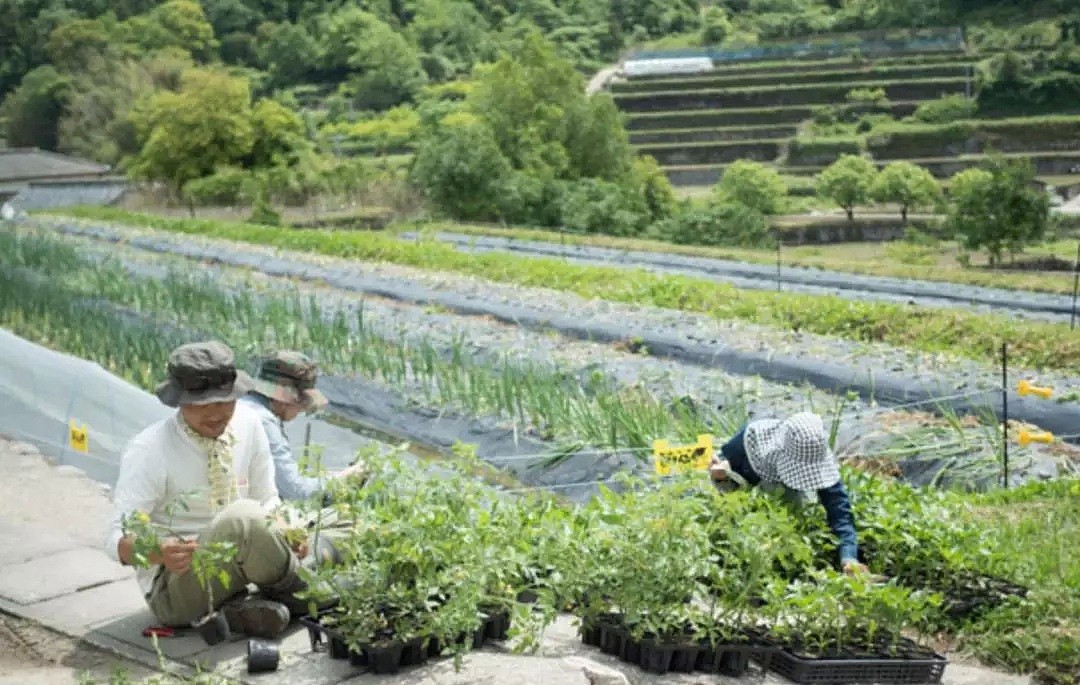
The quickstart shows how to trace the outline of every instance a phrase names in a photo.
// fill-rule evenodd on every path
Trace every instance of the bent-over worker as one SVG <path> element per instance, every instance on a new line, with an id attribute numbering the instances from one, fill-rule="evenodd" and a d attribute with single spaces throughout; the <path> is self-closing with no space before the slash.
<path id="1" fill-rule="evenodd" d="M 209 599 L 192 570 L 192 558 L 198 546 L 220 541 L 234 544 L 237 556 L 223 566 L 228 582 L 211 579 L 215 609 L 222 608 L 231 630 L 257 637 L 273 637 L 285 630 L 292 616 L 307 613 L 307 604 L 293 596 L 307 586 L 298 574 L 300 560 L 275 522 L 275 509 L 280 505 L 268 442 L 256 415 L 236 403 L 253 385 L 248 375 L 236 369 L 232 349 L 217 341 L 183 345 L 173 350 L 168 361 L 168 378 L 155 393 L 166 406 L 179 408 L 174 414 L 147 427 L 132 439 L 123 453 L 105 551 L 120 564 L 131 565 L 134 560 L 134 538 L 124 533 L 124 519 L 137 512 L 145 513 L 156 529 L 172 531 L 176 536 L 161 540 L 150 558 L 151 567 L 137 569 L 137 579 L 149 607 L 158 620 L 169 626 L 187 626 L 207 612 Z M 265 599 L 247 597 L 247 584 L 258 585 Z"/>
<path id="2" fill-rule="evenodd" d="M 719 455 L 714 455 L 709 471 L 714 481 L 728 481 L 737 486 L 752 487 L 762 483 L 779 484 L 792 493 L 815 493 L 825 511 L 828 526 L 837 539 L 841 567 L 845 573 L 866 572 L 866 567 L 859 562 L 855 524 L 848 495 L 841 480 L 838 463 L 830 448 L 821 418 L 811 412 L 802 412 L 783 420 L 769 419 L 751 421 L 722 446 Z"/>

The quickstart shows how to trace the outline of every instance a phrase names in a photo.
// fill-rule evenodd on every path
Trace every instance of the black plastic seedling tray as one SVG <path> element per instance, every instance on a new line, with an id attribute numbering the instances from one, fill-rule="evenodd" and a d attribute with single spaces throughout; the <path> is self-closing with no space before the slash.
<path id="1" fill-rule="evenodd" d="M 814 659 L 801 657 L 782 649 L 771 654 L 767 667 L 774 672 L 800 685 L 848 685 L 854 683 L 874 683 L 878 685 L 929 685 L 941 682 L 947 663 L 945 657 L 936 654 L 922 658 L 882 658 Z"/>

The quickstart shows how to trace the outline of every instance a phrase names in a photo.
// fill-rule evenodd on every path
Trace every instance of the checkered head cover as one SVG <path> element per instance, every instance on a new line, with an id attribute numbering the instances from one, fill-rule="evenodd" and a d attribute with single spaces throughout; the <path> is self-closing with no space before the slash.
<path id="1" fill-rule="evenodd" d="M 745 437 L 747 453 L 753 468 L 763 480 L 781 483 L 792 490 L 803 492 L 816 491 L 836 484 L 840 479 L 839 466 L 830 448 L 821 418 L 809 411 L 793 415 L 784 421 L 774 420 L 755 421 L 748 426 Z"/>

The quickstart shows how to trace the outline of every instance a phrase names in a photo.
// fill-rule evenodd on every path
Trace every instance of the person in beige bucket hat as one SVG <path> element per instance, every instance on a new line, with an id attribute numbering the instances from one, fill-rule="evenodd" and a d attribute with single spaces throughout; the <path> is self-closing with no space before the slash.
<path id="1" fill-rule="evenodd" d="M 269 443 L 275 469 L 275 480 L 280 496 L 285 500 L 307 500 L 324 491 L 323 483 L 317 478 L 302 474 L 285 431 L 285 424 L 305 412 L 311 412 L 325 407 L 328 403 L 324 395 L 315 388 L 318 374 L 317 364 L 302 352 L 285 350 L 268 352 L 262 359 L 249 393 L 242 399 L 242 403 L 253 409 L 260 419 Z M 364 474 L 364 465 L 357 463 L 337 473 L 332 477 L 343 478 Z"/>
<path id="2" fill-rule="evenodd" d="M 790 493 L 815 493 L 826 514 L 828 525 L 836 538 L 841 568 L 847 573 L 867 573 L 866 567 L 859 561 L 855 523 L 848 494 L 843 484 L 837 460 L 830 447 L 821 417 L 809 412 L 801 412 L 784 419 L 762 419 L 749 422 L 726 443 L 714 457 L 709 472 L 714 481 L 733 487 L 752 487 L 760 484 L 777 484 Z"/>

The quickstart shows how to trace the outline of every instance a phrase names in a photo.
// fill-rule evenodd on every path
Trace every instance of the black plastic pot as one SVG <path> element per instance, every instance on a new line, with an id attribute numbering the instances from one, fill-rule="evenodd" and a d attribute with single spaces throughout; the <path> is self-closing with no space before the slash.
<path id="1" fill-rule="evenodd" d="M 347 650 L 347 657 L 351 665 L 359 668 L 368 666 L 368 655 L 366 649 L 362 649 L 358 651 Z"/>
<path id="2" fill-rule="evenodd" d="M 718 664 L 719 672 L 724 675 L 737 677 L 744 676 L 749 666 L 750 656 L 749 652 L 741 650 L 728 650 L 719 653 Z"/>
<path id="3" fill-rule="evenodd" d="M 600 626 L 595 623 L 583 621 L 580 630 L 582 643 L 589 646 L 600 647 L 601 643 L 602 630 Z"/>
<path id="4" fill-rule="evenodd" d="M 650 672 L 658 674 L 665 674 L 670 670 L 675 651 L 673 647 L 668 645 L 658 644 L 654 642 L 644 641 L 641 647 L 641 656 L 639 664 L 642 668 Z"/>
<path id="5" fill-rule="evenodd" d="M 530 589 L 520 591 L 517 597 L 518 603 L 529 604 L 533 604 L 537 602 L 538 596 L 536 592 Z"/>
<path id="6" fill-rule="evenodd" d="M 416 637 L 404 643 L 402 649 L 400 661 L 400 666 L 405 667 L 418 665 L 426 661 L 427 657 L 427 651 L 424 646 L 424 639 L 421 637 Z"/>
<path id="7" fill-rule="evenodd" d="M 702 646 L 698 650 L 695 666 L 696 670 L 708 673 L 716 673 L 719 668 L 717 650 L 707 644 Z"/>
<path id="8" fill-rule="evenodd" d="M 501 641 L 507 639 L 510 625 L 510 614 L 506 611 L 501 611 L 489 615 L 485 623 L 485 633 L 486 639 L 497 640 Z"/>
<path id="9" fill-rule="evenodd" d="M 228 640 L 231 638 L 231 632 L 225 616 L 222 612 L 214 612 L 204 616 L 200 619 L 192 623 L 192 626 L 199 634 L 208 645 L 215 645 Z"/>
<path id="10" fill-rule="evenodd" d="M 634 664 L 639 664 L 641 657 L 641 642 L 635 639 L 628 634 L 623 637 L 622 644 L 619 656 L 623 661 Z"/>
<path id="11" fill-rule="evenodd" d="M 328 652 L 330 657 L 333 659 L 347 659 L 349 656 L 349 650 L 343 639 L 331 636 L 329 642 Z"/>
<path id="12" fill-rule="evenodd" d="M 429 637 L 427 644 L 427 654 L 429 658 L 432 658 L 440 656 L 442 652 L 442 645 L 439 639 L 435 637 Z"/>
<path id="13" fill-rule="evenodd" d="M 249 674 L 256 674 L 276 671 L 279 664 L 280 653 L 278 643 L 267 640 L 254 638 L 248 640 L 247 651 L 247 670 Z"/>
<path id="14" fill-rule="evenodd" d="M 485 621 L 472 634 L 472 649 L 478 649 L 482 648 L 487 632 L 487 626 Z"/>
<path id="15" fill-rule="evenodd" d="M 600 647 L 603 652 L 615 656 L 620 656 L 622 651 L 622 645 L 625 633 L 621 628 L 605 625 L 601 625 L 601 642 Z"/>
<path id="16" fill-rule="evenodd" d="M 695 646 L 681 646 L 674 649 L 670 666 L 671 671 L 690 673 L 695 670 L 698 653 L 698 648 Z"/>
<path id="17" fill-rule="evenodd" d="M 401 664 L 404 645 L 400 642 L 392 642 L 382 646 L 367 646 L 364 651 L 366 655 L 369 669 L 376 674 L 389 674 L 397 672 Z"/>

